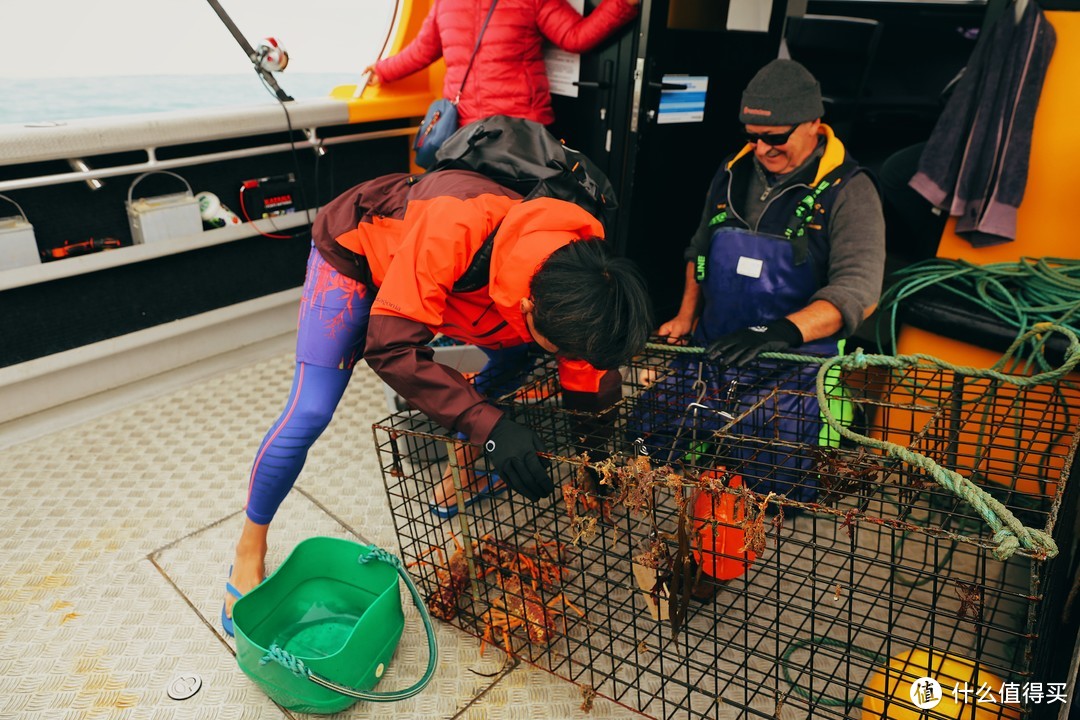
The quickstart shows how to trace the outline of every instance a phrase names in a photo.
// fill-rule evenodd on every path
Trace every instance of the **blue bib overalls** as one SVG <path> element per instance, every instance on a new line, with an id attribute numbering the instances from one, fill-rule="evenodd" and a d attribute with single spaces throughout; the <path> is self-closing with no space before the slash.
<path id="1" fill-rule="evenodd" d="M 705 452 L 725 464 L 728 471 L 741 475 L 746 486 L 759 493 L 774 492 L 805 503 L 817 496 L 817 476 L 812 469 L 822 424 L 815 386 L 818 365 L 761 361 L 739 368 L 726 368 L 707 362 L 702 355 L 688 355 L 671 362 L 672 373 L 646 391 L 628 426 L 630 434 L 643 438 L 660 462 L 698 464 Z M 796 184 L 782 189 L 766 207 L 754 229 L 731 208 L 732 186 L 739 187 L 738 170 L 746 170 L 754 160 L 747 156 L 742 163 L 729 163 L 714 182 L 710 202 L 717 211 L 710 221 L 712 232 L 707 255 L 696 257 L 697 277 L 705 303 L 693 337 L 702 348 L 728 333 L 756 325 L 766 325 L 805 306 L 827 280 L 829 246 L 825 228 L 836 186 L 860 170 L 848 161 L 814 185 Z M 806 343 L 792 352 L 836 355 L 837 336 Z"/>

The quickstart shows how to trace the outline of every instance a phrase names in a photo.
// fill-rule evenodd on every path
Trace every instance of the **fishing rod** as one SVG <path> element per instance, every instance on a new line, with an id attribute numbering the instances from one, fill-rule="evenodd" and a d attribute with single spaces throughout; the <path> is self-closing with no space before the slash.
<path id="1" fill-rule="evenodd" d="M 217 0 L 207 0 L 215 12 L 248 57 L 257 73 L 263 81 L 274 93 L 279 101 L 290 101 L 294 99 L 282 90 L 274 78 L 271 70 L 284 70 L 288 62 L 288 55 L 276 40 L 272 38 L 267 38 L 264 43 L 259 45 L 258 49 L 253 48 Z"/>

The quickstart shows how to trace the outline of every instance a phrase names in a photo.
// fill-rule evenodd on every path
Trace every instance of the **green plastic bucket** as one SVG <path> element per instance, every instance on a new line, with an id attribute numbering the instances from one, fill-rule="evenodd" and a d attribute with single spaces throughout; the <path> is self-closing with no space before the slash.
<path id="1" fill-rule="evenodd" d="M 340 712 L 359 699 L 382 702 L 401 700 L 421 692 L 434 673 L 438 653 L 430 617 L 420 595 L 397 557 L 379 548 L 337 538 L 315 537 L 302 541 L 274 573 L 235 603 L 233 613 L 238 665 L 273 700 L 286 709 L 297 712 L 326 714 Z M 381 679 L 393 656 L 405 626 L 397 578 L 403 578 L 423 619 L 429 643 L 429 663 L 424 677 L 412 687 L 396 692 L 369 692 Z"/>

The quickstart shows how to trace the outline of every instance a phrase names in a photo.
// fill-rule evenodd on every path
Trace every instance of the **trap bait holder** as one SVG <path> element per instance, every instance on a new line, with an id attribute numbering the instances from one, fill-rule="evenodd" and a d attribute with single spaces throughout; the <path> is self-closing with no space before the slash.
<path id="1" fill-rule="evenodd" d="M 900 717 L 914 711 L 905 679 L 948 667 L 962 682 L 1046 680 L 1058 668 L 1062 624 L 1075 556 L 1067 521 L 1078 514 L 1077 447 L 1080 442 L 1080 389 L 1074 379 L 1080 346 L 1068 328 L 1037 326 L 1034 335 L 1062 332 L 1070 341 L 1064 364 L 1050 371 L 1025 376 L 1004 371 L 1011 351 L 991 369 L 956 366 L 928 356 L 879 356 L 856 352 L 831 358 L 768 352 L 744 369 L 702 369 L 699 349 L 653 344 L 623 368 L 623 398 L 611 413 L 613 428 L 594 443 L 582 443 L 580 416 L 563 406 L 561 394 L 529 391 L 558 383 L 554 365 L 540 366 L 532 383 L 502 402 L 503 410 L 542 437 L 556 488 L 554 497 L 532 504 L 511 493 L 467 508 L 446 522 L 424 510 L 447 465 L 421 449 L 458 442 L 439 426 L 398 413 L 374 425 L 374 434 L 385 486 L 403 557 L 428 600 L 445 588 L 450 561 L 432 560 L 432 548 L 468 556 L 467 577 L 450 596 L 454 613 L 444 620 L 580 687 L 584 700 L 600 695 L 650 717 L 772 718 L 783 708 L 817 718 Z M 727 580 L 696 575 L 716 590 L 709 600 L 669 594 L 659 618 L 647 612 L 650 599 L 633 575 L 642 547 L 654 547 L 657 577 L 683 572 L 687 553 L 701 558 L 705 531 L 741 532 L 742 546 L 721 543 L 711 565 L 742 564 L 742 572 Z M 693 517 L 694 492 L 729 498 L 746 511 L 731 517 Z M 1019 717 L 1021 702 L 979 707 L 1001 718 Z M 848 411 L 839 410 L 827 378 L 839 376 Z M 603 450 L 602 462 L 577 454 L 583 444 Z"/>

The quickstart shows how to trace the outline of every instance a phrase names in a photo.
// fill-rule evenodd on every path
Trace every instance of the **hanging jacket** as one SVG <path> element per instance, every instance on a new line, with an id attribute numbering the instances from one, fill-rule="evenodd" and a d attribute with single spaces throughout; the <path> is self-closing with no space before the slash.
<path id="1" fill-rule="evenodd" d="M 1004 12 L 976 47 L 964 73 L 952 93 L 921 154 L 916 174 L 908 184 L 935 206 L 957 217 L 956 233 L 978 247 L 1012 241 L 1016 236 L 1016 216 L 1026 188 L 1033 126 L 1042 86 L 1056 43 L 1056 33 L 1035 1 L 1028 2 L 1018 21 L 1013 12 Z"/>
<path id="2" fill-rule="evenodd" d="M 622 0 L 606 0 L 585 18 L 564 0 L 499 0 L 484 35 L 461 96 L 458 112 L 461 126 L 492 115 L 505 115 L 524 118 L 547 125 L 554 121 L 547 73 L 542 51 L 545 38 L 567 52 L 583 53 L 594 47 L 637 14 L 637 8 Z M 457 96 L 491 0 L 435 0 L 416 37 L 400 53 L 377 62 L 375 70 L 382 82 L 392 82 L 423 69 L 441 57 L 447 62 L 442 95 L 451 101 Z"/>
<path id="3" fill-rule="evenodd" d="M 523 202 L 517 194 L 474 172 L 449 170 L 416 178 L 405 174 L 388 175 L 355 187 L 331 203 L 317 216 L 313 231 L 316 247 L 338 271 L 377 290 L 369 324 L 365 357 L 371 367 L 406 400 L 448 429 L 464 432 L 474 442 L 483 442 L 503 412 L 484 399 L 460 374 L 435 362 L 428 342 L 438 333 L 492 350 L 533 342 L 519 303 L 530 295 L 531 277 L 551 253 L 573 241 L 603 236 L 602 224 L 577 205 L 545 197 Z M 560 381 L 568 403 L 578 410 L 596 411 L 618 398 L 618 372 L 601 372 L 583 361 L 558 358 Z M 488 284 L 462 293 L 454 287 L 493 232 Z"/>

